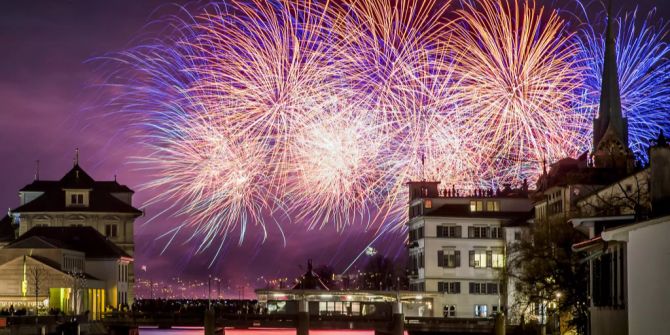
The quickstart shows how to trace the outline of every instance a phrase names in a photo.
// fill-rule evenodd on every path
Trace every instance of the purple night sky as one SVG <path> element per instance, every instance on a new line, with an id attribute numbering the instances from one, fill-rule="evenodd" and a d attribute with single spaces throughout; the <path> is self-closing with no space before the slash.
<path id="1" fill-rule="evenodd" d="M 134 200 L 136 207 L 143 208 L 141 204 L 152 195 L 139 190 L 139 186 L 149 178 L 128 163 L 132 156 L 141 154 L 129 138 L 122 121 L 115 117 L 113 123 L 106 115 L 110 110 L 93 107 L 97 92 L 89 86 L 101 80 L 92 58 L 127 48 L 142 31 L 145 24 L 175 10 L 174 1 L 142 0 L 91 1 L 87 0 L 53 1 L 26 1 L 0 1 L 0 46 L 2 53 L 0 64 L 0 155 L 3 159 L 0 168 L 0 205 L 6 209 L 18 206 L 17 190 L 34 179 L 36 159 L 41 161 L 40 179 L 58 179 L 71 168 L 75 147 L 81 148 L 80 165 L 97 180 L 112 180 L 116 174 L 119 182 L 137 190 Z M 231 288 L 244 282 L 253 287 L 264 285 L 257 277 L 296 276 L 308 258 L 313 258 L 315 264 L 328 264 L 342 271 L 374 234 L 355 227 L 341 235 L 330 229 L 309 231 L 297 224 L 285 226 L 288 244 L 284 247 L 280 238 L 272 234 L 263 245 L 252 237 L 247 239 L 242 246 L 231 245 L 211 269 L 207 268 L 211 254 L 192 256 L 193 245 L 177 243 L 161 255 L 163 241 L 154 240 L 165 229 L 159 220 L 143 226 L 147 218 L 158 212 L 160 208 L 146 208 L 147 216 L 136 220 L 136 269 L 145 264 L 154 279 L 166 279 L 178 275 L 194 279 L 205 279 L 208 273 L 229 279 Z M 656 18 L 670 18 L 670 4 L 656 0 L 616 1 L 629 11 L 637 2 L 643 14 L 654 6 L 659 6 Z M 381 252 L 393 255 L 403 255 L 404 249 L 400 233 L 376 245 Z"/>

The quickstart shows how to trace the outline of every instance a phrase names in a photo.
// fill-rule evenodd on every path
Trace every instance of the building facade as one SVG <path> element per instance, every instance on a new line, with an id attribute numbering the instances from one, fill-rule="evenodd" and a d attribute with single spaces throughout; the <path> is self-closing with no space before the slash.
<path id="1" fill-rule="evenodd" d="M 34 310 L 36 301 L 40 309 L 53 308 L 67 313 L 80 314 L 87 312 L 91 318 L 98 319 L 107 308 L 120 306 L 128 303 L 129 295 L 129 275 L 132 258 L 120 248 L 91 227 L 35 227 L 7 245 L 0 250 L 0 303 L 6 307 L 12 305 L 16 308 L 24 307 Z"/>
<path id="2" fill-rule="evenodd" d="M 132 205 L 133 190 L 124 185 L 119 184 L 116 180 L 110 181 L 96 181 L 87 174 L 79 165 L 75 164 L 72 169 L 59 180 L 36 180 L 22 188 L 19 192 L 20 204 L 17 208 L 10 210 L 19 228 L 18 235 L 22 235 L 34 227 L 58 227 L 81 226 L 92 227 L 132 256 L 134 252 L 133 228 L 134 220 L 143 213 Z"/>
<path id="3" fill-rule="evenodd" d="M 667 282 L 667 269 L 670 264 L 662 254 L 668 250 L 665 244 L 670 223 L 668 219 L 670 199 L 670 147 L 662 132 L 655 143 L 650 143 L 648 166 L 643 167 L 635 163 L 628 141 L 628 123 L 622 113 L 616 59 L 616 44 L 611 11 L 608 20 L 599 115 L 594 121 L 592 161 L 562 173 L 545 173 L 540 179 L 542 194 L 535 200 L 536 213 L 552 213 L 550 204 L 560 202 L 564 204 L 563 216 L 554 218 L 566 221 L 587 237 L 585 241 L 573 245 L 572 249 L 583 256 L 581 263 L 588 268 L 588 317 L 590 334 L 640 334 L 663 332 L 661 312 L 670 307 L 669 299 L 663 288 Z M 584 185 L 589 186 L 578 189 L 566 204 L 564 199 L 554 200 L 556 189 L 567 190 Z M 537 216 L 535 221 L 552 220 L 551 215 Z"/>
<path id="4" fill-rule="evenodd" d="M 19 190 L 20 205 L 11 210 L 8 217 L 3 219 L 0 255 L 0 266 L 8 266 L 28 255 L 36 262 L 41 262 L 53 272 L 69 278 L 70 283 L 75 282 L 75 277 L 79 275 L 86 277 L 87 288 L 99 290 L 90 293 L 94 296 L 85 295 L 93 306 L 118 308 L 132 304 L 134 297 L 134 278 L 133 261 L 134 247 L 133 230 L 134 220 L 143 214 L 132 205 L 133 190 L 115 181 L 97 181 L 84 171 L 75 159 L 74 167 L 59 180 L 40 180 L 37 176 L 34 181 Z M 10 289 L 2 294 L 6 301 L 24 296 L 27 292 Z M 68 298 L 58 297 L 49 288 L 49 306 L 60 309 L 68 306 L 55 304 L 54 299 L 62 301 Z M 0 286 L 13 287 L 20 284 L 2 281 Z M 53 288 L 68 288 L 60 283 Z M 81 272 L 72 277 L 72 271 Z M 74 311 L 70 308 L 63 311 Z"/>
<path id="5" fill-rule="evenodd" d="M 522 237 L 519 222 L 525 223 L 531 214 L 532 204 L 528 197 L 528 188 L 519 189 L 460 191 L 453 189 L 438 190 L 439 182 L 409 182 L 410 196 L 408 226 L 409 234 L 410 290 L 421 292 L 436 292 L 433 316 L 458 317 L 488 317 L 501 310 L 505 310 L 511 304 L 508 287 L 510 283 L 503 278 L 503 270 L 506 265 L 507 245 Z"/>

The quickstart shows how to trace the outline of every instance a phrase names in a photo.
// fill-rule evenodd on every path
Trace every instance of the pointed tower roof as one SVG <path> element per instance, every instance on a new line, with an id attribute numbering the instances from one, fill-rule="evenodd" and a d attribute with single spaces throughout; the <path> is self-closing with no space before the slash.
<path id="1" fill-rule="evenodd" d="M 608 8 L 607 26 L 604 58 L 602 80 L 599 115 L 594 121 L 594 136 L 593 140 L 594 152 L 598 145 L 609 128 L 610 128 L 622 144 L 628 147 L 628 138 L 627 123 L 622 114 L 620 91 L 618 79 L 617 57 L 616 50 L 616 34 L 614 30 L 614 16 L 612 10 L 612 1 L 610 1 Z"/>
<path id="2" fill-rule="evenodd" d="M 76 163 L 71 170 L 67 174 L 61 178 L 60 183 L 63 188 L 74 189 L 88 189 L 92 188 L 95 182 L 91 176 L 87 173 Z"/>

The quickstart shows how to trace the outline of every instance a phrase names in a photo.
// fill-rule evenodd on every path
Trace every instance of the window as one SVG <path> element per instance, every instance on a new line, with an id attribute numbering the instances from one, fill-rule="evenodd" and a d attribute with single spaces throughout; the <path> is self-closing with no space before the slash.
<path id="1" fill-rule="evenodd" d="M 472 294 L 493 295 L 497 295 L 499 291 L 499 284 L 495 282 L 469 282 L 469 293 Z"/>
<path id="2" fill-rule="evenodd" d="M 452 294 L 459 294 L 460 292 L 460 282 L 438 282 L 438 291 L 443 293 Z"/>
<path id="3" fill-rule="evenodd" d="M 425 284 L 424 282 L 420 282 L 418 283 L 410 284 L 410 290 L 413 291 L 417 291 L 421 292 L 425 291 Z"/>
<path id="4" fill-rule="evenodd" d="M 433 208 L 432 207 L 432 200 L 428 199 L 424 200 L 424 208 L 429 209 Z"/>
<path id="5" fill-rule="evenodd" d="M 482 227 L 476 226 L 478 227 L 468 227 L 468 237 L 471 238 L 488 238 L 489 234 L 489 227 Z"/>
<path id="6" fill-rule="evenodd" d="M 480 268 L 484 268 L 487 267 L 487 254 L 488 252 L 484 249 L 477 249 L 475 250 L 470 250 L 469 255 L 469 263 L 470 267 Z"/>
<path id="7" fill-rule="evenodd" d="M 475 305 L 475 316 L 478 317 L 487 317 L 488 313 L 487 312 L 487 305 Z"/>
<path id="8" fill-rule="evenodd" d="M 472 200 L 474 201 L 470 201 L 470 211 L 473 212 L 479 212 L 483 211 L 484 206 L 483 205 L 483 201 L 479 200 L 476 201 Z"/>
<path id="9" fill-rule="evenodd" d="M 105 225 L 105 236 L 109 238 L 114 238 L 118 236 L 117 225 L 115 224 L 109 224 Z"/>
<path id="10" fill-rule="evenodd" d="M 460 267 L 460 258 L 461 258 L 459 250 L 455 250 L 452 248 L 447 248 L 449 249 L 439 250 L 437 253 L 438 263 L 438 267 L 453 268 Z"/>
<path id="11" fill-rule="evenodd" d="M 424 260 L 425 260 L 424 253 L 422 250 L 418 255 L 419 261 L 419 268 L 424 268 L 425 265 Z"/>
<path id="12" fill-rule="evenodd" d="M 446 238 L 444 237 L 453 238 L 459 238 L 461 237 L 462 227 L 460 226 L 437 226 L 437 230 L 436 235 L 438 237 Z"/>
<path id="13" fill-rule="evenodd" d="M 486 292 L 486 288 L 484 283 L 469 282 L 469 293 L 472 294 L 485 294 Z"/>
<path id="14" fill-rule="evenodd" d="M 504 256 L 501 250 L 494 250 L 492 253 L 492 267 L 495 268 L 503 268 L 504 266 Z"/>
<path id="15" fill-rule="evenodd" d="M 411 242 L 424 238 L 424 227 L 420 227 L 409 231 L 409 241 Z"/>
<path id="16" fill-rule="evenodd" d="M 521 240 L 521 232 L 518 231 L 514 233 L 514 240 L 519 241 L 517 240 Z"/>
<path id="17" fill-rule="evenodd" d="M 455 317 L 455 305 L 445 305 L 443 309 L 443 313 L 444 317 Z"/>
<path id="18" fill-rule="evenodd" d="M 414 275 L 418 275 L 418 270 L 422 268 L 424 268 L 425 264 L 424 263 L 424 252 L 425 251 L 421 250 L 416 253 L 410 255 L 410 263 L 411 269 Z"/>
<path id="19" fill-rule="evenodd" d="M 503 231 L 501 227 L 491 227 L 490 230 L 490 238 L 497 239 L 502 239 L 503 237 Z"/>
<path id="20" fill-rule="evenodd" d="M 71 194 L 71 203 L 74 205 L 82 205 L 83 203 L 83 194 Z"/>
<path id="21" fill-rule="evenodd" d="M 487 283 L 486 286 L 486 292 L 484 293 L 491 295 L 497 295 L 498 293 L 498 284 L 496 283 Z"/>
<path id="22" fill-rule="evenodd" d="M 496 212 L 500 211 L 500 205 L 499 201 L 487 201 L 486 206 L 486 210 L 490 212 Z"/>
<path id="23" fill-rule="evenodd" d="M 84 194 L 82 193 L 72 193 L 70 196 L 70 204 L 73 206 L 79 206 L 84 205 Z"/>

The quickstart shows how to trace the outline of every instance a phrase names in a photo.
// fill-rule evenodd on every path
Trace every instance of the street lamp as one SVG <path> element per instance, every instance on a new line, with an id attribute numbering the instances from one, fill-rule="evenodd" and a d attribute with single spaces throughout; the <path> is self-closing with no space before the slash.
<path id="1" fill-rule="evenodd" d="M 208 309 L 211 310 L 211 280 L 212 278 L 211 273 L 208 277 Z"/>
<path id="2" fill-rule="evenodd" d="M 150 299 L 153 300 L 153 283 L 152 279 L 148 277 L 148 270 L 147 272 L 148 267 L 146 265 L 142 265 L 141 269 L 145 272 L 145 276 L 146 274 L 147 278 L 149 278 L 150 290 Z"/>
<path id="3" fill-rule="evenodd" d="M 220 288 L 222 279 L 217 277 L 214 278 L 214 279 L 217 283 L 217 299 L 220 300 L 221 298 L 221 293 Z"/>

